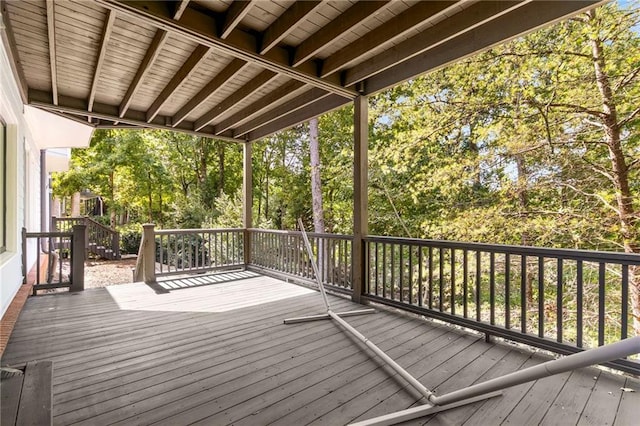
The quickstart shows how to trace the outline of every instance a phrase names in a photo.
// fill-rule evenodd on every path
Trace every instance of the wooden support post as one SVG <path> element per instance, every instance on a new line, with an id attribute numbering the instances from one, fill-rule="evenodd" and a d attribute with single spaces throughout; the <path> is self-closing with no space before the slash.
<path id="1" fill-rule="evenodd" d="M 251 235 L 249 230 L 252 228 L 252 203 L 253 199 L 252 184 L 252 146 L 251 142 L 245 142 L 243 150 L 243 224 L 244 232 L 243 249 L 245 269 L 251 262 Z"/>
<path id="2" fill-rule="evenodd" d="M 153 284 L 156 282 L 155 271 L 155 257 L 156 251 L 154 229 L 155 225 L 151 223 L 143 224 L 143 234 L 141 251 L 143 258 L 143 272 L 144 282 L 148 284 Z"/>
<path id="3" fill-rule="evenodd" d="M 84 269 L 86 249 L 86 233 L 87 227 L 83 224 L 73 225 L 72 250 L 71 257 L 72 261 L 71 268 L 71 284 L 70 291 L 75 292 L 84 290 Z"/>
<path id="4" fill-rule="evenodd" d="M 23 284 L 27 284 L 27 276 L 28 272 L 27 267 L 27 231 L 23 226 L 21 234 L 22 240 L 22 268 L 23 280 Z"/>
<path id="5" fill-rule="evenodd" d="M 358 96 L 354 101 L 354 180 L 353 231 L 352 264 L 352 300 L 361 304 L 361 296 L 365 291 L 367 262 L 366 255 L 366 248 L 363 238 L 368 234 L 368 98 L 364 96 Z"/>

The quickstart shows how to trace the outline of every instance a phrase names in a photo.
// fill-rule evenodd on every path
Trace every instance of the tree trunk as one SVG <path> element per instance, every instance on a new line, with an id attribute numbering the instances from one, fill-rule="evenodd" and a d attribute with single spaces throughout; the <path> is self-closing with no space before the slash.
<path id="1" fill-rule="evenodd" d="M 224 191 L 225 177 L 225 147 L 222 142 L 218 142 L 218 161 L 219 169 L 218 192 L 218 196 L 222 196 Z"/>
<path id="2" fill-rule="evenodd" d="M 318 118 L 314 117 L 309 122 L 310 146 L 311 187 L 314 230 L 315 233 L 324 233 L 325 229 L 323 205 L 321 175 L 321 167 L 318 136 Z M 324 281 L 328 276 L 328 272 L 329 266 L 326 261 L 327 257 L 327 247 L 322 239 L 318 240 L 318 264 L 321 276 L 320 278 Z"/>
<path id="3" fill-rule="evenodd" d="M 605 133 L 605 141 L 608 147 L 612 178 L 615 189 L 616 202 L 622 241 L 625 252 L 630 253 L 639 253 L 640 249 L 638 242 L 640 235 L 637 229 L 637 219 L 634 215 L 634 201 L 629 184 L 629 170 L 620 141 L 620 130 L 615 99 L 612 91 L 609 77 L 606 72 L 606 66 L 602 42 L 598 37 L 598 28 L 595 9 L 588 12 L 589 21 L 594 27 L 590 41 L 592 53 L 592 58 L 597 85 L 601 98 L 603 116 L 602 122 Z M 640 272 L 637 267 L 629 267 L 629 282 L 631 297 L 633 324 L 636 335 L 640 335 Z"/>
<path id="4" fill-rule="evenodd" d="M 110 214 L 110 226 L 115 229 L 116 225 L 116 219 L 115 198 L 115 186 L 114 173 L 112 170 L 109 174 L 109 179 L 111 203 L 109 210 Z"/>

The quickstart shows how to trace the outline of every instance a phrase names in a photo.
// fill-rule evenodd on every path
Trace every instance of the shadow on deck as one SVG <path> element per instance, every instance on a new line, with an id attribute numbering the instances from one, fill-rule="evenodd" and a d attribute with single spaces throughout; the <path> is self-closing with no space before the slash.
<path id="1" fill-rule="evenodd" d="M 322 321 L 284 326 L 283 318 L 323 313 L 322 299 L 315 291 L 247 271 L 171 280 L 158 284 L 167 291 L 161 294 L 142 283 L 126 284 L 72 294 L 60 294 L 30 298 L 21 314 L 2 360 L 3 365 L 19 364 L 39 358 L 54 361 L 53 390 L 54 424 L 150 424 L 267 425 L 339 425 L 413 407 L 421 396 L 397 380 L 333 323 Z M 435 425 L 540 424 L 635 424 L 640 413 L 640 380 L 589 368 L 553 376 L 506 390 L 503 396 L 445 412 L 411 423 Z M 347 320 L 428 387 L 442 394 L 545 361 L 549 358 L 510 345 L 486 343 L 483 337 L 381 308 L 376 314 Z M 334 310 L 349 310 L 359 307 L 343 297 L 330 296 Z"/>

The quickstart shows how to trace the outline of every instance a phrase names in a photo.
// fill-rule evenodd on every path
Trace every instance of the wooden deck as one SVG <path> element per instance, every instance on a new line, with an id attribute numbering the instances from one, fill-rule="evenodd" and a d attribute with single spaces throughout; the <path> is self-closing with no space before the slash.
<path id="1" fill-rule="evenodd" d="M 74 424 L 252 425 L 340 425 L 408 408 L 420 399 L 414 391 L 392 377 L 356 343 L 329 321 L 284 325 L 283 318 L 323 312 L 321 297 L 314 291 L 249 272 L 243 272 L 165 282 L 154 289 L 140 283 L 88 290 L 77 294 L 59 294 L 29 298 L 10 339 L 1 364 L 17 365 L 30 360 L 53 360 L 53 424 L 65 425 Z M 500 397 L 431 416 L 412 423 L 435 425 L 559 424 L 632 425 L 640 418 L 640 380 L 589 368 L 514 387 Z M 443 393 L 545 361 L 545 357 L 505 344 L 488 344 L 480 337 L 400 313 L 381 309 L 377 314 L 348 318 L 348 321 L 430 388 Z M 337 311 L 358 308 L 349 300 L 331 296 L 332 307 Z"/>

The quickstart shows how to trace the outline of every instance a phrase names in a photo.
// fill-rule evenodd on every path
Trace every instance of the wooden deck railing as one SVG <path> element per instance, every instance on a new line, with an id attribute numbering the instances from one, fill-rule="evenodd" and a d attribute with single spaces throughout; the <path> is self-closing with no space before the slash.
<path id="1" fill-rule="evenodd" d="M 574 353 L 584 348 L 598 347 L 634 335 L 630 313 L 629 284 L 630 268 L 640 267 L 640 256 L 635 254 L 483 244 L 381 237 L 365 238 L 368 261 L 368 274 L 365 289 L 365 298 L 481 331 L 487 334 L 504 337 L 562 354 Z M 630 360 L 615 361 L 615 368 L 640 373 L 640 363 Z"/>
<path id="2" fill-rule="evenodd" d="M 499 336 L 561 354 L 568 354 L 614 342 L 634 335 L 630 304 L 631 268 L 640 268 L 640 255 L 621 253 L 440 241 L 370 236 L 364 239 L 367 263 L 362 298 L 477 330 L 489 336 Z M 312 283 L 314 275 L 299 232 L 255 229 L 205 230 L 173 230 L 153 231 L 152 226 L 145 234 L 141 248 L 138 263 L 138 280 L 155 281 L 155 274 L 164 275 L 199 272 L 230 267 L 248 267 L 289 279 Z M 317 257 L 322 281 L 329 289 L 352 294 L 352 258 L 353 236 L 310 233 L 310 242 Z M 625 359 L 609 363 L 614 368 L 640 375 L 640 360 Z M 244 241 L 250 241 L 250 253 L 245 253 Z"/>
<path id="3" fill-rule="evenodd" d="M 301 231 L 286 231 L 251 229 L 251 266 L 284 275 L 288 277 L 310 281 L 314 280 L 312 267 L 305 249 Z M 352 237 L 344 235 L 308 233 L 309 240 L 318 261 L 318 265 L 322 280 L 325 285 L 339 291 L 351 293 L 352 286 L 351 277 L 351 263 Z"/>
<path id="4" fill-rule="evenodd" d="M 66 232 L 70 231 L 74 225 L 81 224 L 86 225 L 87 229 L 86 245 L 87 253 L 91 253 L 106 259 L 115 260 L 121 258 L 120 247 L 120 236 L 118 232 L 100 223 L 89 217 L 52 217 L 52 224 L 51 228 L 53 231 Z"/>
<path id="5" fill-rule="evenodd" d="M 156 277 L 174 275 L 199 273 L 217 270 L 244 268 L 244 229 L 178 229 L 156 230 L 152 224 L 146 224 L 144 229 L 134 277 L 136 281 L 153 282 Z M 151 275 L 145 271 L 153 271 Z"/>
<path id="6" fill-rule="evenodd" d="M 35 256 L 35 276 L 33 276 L 33 295 L 36 295 L 38 290 L 42 290 L 58 288 L 67 288 L 71 291 L 79 291 L 84 290 L 84 272 L 86 228 L 84 224 L 75 224 L 70 232 L 27 232 L 25 228 L 22 229 L 22 256 L 23 282 L 26 284 L 30 275 L 28 269 L 29 261 L 34 259 L 30 257 Z M 34 240 L 34 244 L 30 244 L 28 240 Z"/>

